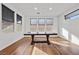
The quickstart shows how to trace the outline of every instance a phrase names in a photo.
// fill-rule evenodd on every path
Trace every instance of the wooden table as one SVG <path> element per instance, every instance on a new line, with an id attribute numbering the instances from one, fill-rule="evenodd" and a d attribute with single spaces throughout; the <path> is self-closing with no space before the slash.
<path id="1" fill-rule="evenodd" d="M 48 46 L 50 44 L 49 40 L 49 36 L 52 35 L 57 35 L 57 33 L 28 33 L 23 35 L 31 35 L 32 39 L 31 45 L 33 45 L 35 43 L 48 43 Z M 45 41 L 34 41 L 34 36 L 36 35 L 46 35 L 47 40 Z"/>

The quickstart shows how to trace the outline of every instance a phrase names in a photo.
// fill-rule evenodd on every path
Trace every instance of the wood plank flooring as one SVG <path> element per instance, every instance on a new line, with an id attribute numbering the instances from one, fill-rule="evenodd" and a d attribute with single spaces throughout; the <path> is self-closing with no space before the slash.
<path id="1" fill-rule="evenodd" d="M 50 40 L 51 44 L 49 45 L 45 43 L 36 43 L 33 45 L 31 45 L 31 38 L 24 37 L 24 38 L 18 41 L 6 48 L 1 51 L 0 52 L 1 55 L 79 55 L 79 46 L 75 44 L 63 39 L 58 37 L 54 38 L 50 38 Z M 44 39 L 46 38 L 42 38 L 40 40 Z M 37 37 L 36 39 L 38 39 Z"/>

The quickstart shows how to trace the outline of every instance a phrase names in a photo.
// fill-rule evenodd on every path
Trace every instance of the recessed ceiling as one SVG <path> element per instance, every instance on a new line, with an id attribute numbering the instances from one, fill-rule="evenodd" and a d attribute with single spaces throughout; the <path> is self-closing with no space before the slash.
<path id="1" fill-rule="evenodd" d="M 37 16 L 35 15 L 40 16 L 57 16 L 69 9 L 77 5 L 77 3 L 11 3 L 13 4 L 10 3 L 6 5 L 11 5 L 17 10 L 18 10 L 26 16 Z M 37 15 L 37 12 L 39 12 L 41 13 Z"/>

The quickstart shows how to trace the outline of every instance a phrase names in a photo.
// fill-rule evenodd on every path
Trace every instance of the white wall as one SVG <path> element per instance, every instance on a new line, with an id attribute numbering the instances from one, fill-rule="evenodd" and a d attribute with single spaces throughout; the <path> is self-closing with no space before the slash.
<path id="1" fill-rule="evenodd" d="M 5 48 L 19 40 L 23 38 L 23 35 L 19 33 L 6 33 L 0 32 L 0 50 L 1 50 Z"/>
<path id="2" fill-rule="evenodd" d="M 22 33 L 13 32 L 9 33 L 2 32 L 2 28 L 1 30 L 2 26 L 2 15 L 1 6 L 1 2 L 0 5 L 0 50 L 1 50 L 12 44 L 17 41 L 21 39 L 22 37 L 23 39 L 23 37 Z M 16 11 L 15 8 L 11 5 L 5 4 L 5 5 L 14 11 L 17 12 L 17 9 Z M 21 11 L 18 11 L 18 13 L 20 14 L 22 13 L 19 13 Z"/>
<path id="3" fill-rule="evenodd" d="M 79 45 L 79 19 L 69 20 L 65 20 L 64 15 L 65 15 L 77 9 L 79 9 L 79 5 L 77 6 L 76 6 L 67 11 L 59 16 L 58 15 L 59 21 L 59 35 L 64 38 L 70 41 L 71 42 L 72 42 Z"/>

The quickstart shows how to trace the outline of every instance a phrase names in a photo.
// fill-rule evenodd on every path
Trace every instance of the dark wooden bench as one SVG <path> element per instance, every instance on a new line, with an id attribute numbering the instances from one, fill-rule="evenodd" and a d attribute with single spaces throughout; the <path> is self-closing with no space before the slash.
<path id="1" fill-rule="evenodd" d="M 48 46 L 50 44 L 49 40 L 49 36 L 52 35 L 57 35 L 57 33 L 28 33 L 23 35 L 31 35 L 32 39 L 31 45 L 33 45 L 35 43 L 48 43 Z M 45 41 L 34 41 L 34 36 L 36 35 L 46 35 L 47 40 Z"/>

